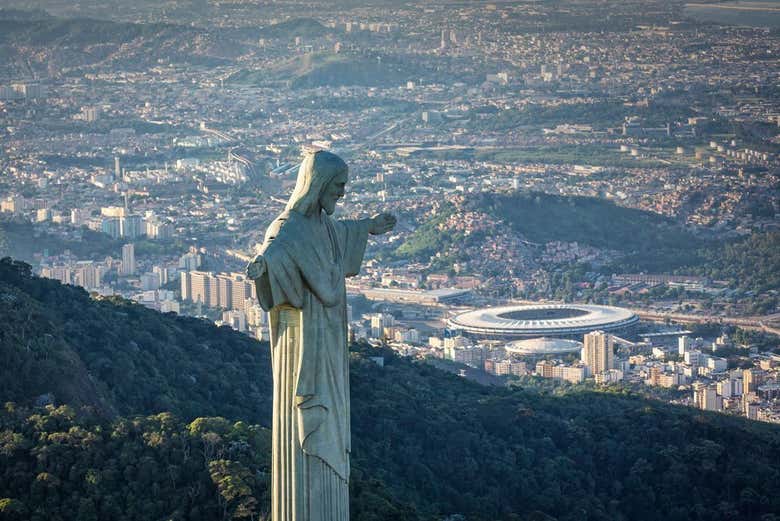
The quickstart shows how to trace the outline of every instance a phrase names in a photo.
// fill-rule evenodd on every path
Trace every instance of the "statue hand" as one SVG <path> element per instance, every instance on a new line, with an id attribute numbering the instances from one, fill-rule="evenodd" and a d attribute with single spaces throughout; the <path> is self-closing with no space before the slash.
<path id="1" fill-rule="evenodd" d="M 397 221 L 396 217 L 389 213 L 382 213 L 371 218 L 368 231 L 373 235 L 377 235 L 386 233 L 393 229 Z"/>
<path id="2" fill-rule="evenodd" d="M 262 256 L 258 256 L 255 260 L 249 263 L 246 268 L 246 273 L 248 278 L 255 280 L 261 277 L 265 271 L 266 267 L 265 262 Z"/>

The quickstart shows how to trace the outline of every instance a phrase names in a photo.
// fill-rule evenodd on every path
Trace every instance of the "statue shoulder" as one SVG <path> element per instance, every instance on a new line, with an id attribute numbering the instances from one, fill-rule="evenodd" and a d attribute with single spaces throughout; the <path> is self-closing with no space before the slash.
<path id="1" fill-rule="evenodd" d="M 266 232 L 264 242 L 264 249 L 273 243 L 280 243 L 287 244 L 294 243 L 302 237 L 306 237 L 307 233 L 307 224 L 306 219 L 297 212 L 289 210 L 285 210 L 270 224 Z"/>

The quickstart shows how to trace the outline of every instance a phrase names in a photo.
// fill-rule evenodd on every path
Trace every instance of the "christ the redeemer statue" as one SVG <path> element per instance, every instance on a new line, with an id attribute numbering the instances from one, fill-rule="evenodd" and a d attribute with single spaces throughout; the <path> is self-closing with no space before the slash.
<path id="1" fill-rule="evenodd" d="M 296 185 L 283 213 L 279 215 L 267 230 L 261 252 L 247 268 L 247 275 L 255 281 L 260 306 L 269 313 L 274 387 L 273 405 L 272 480 L 272 521 L 344 521 L 349 520 L 350 425 L 349 365 L 345 279 L 358 273 L 363 258 L 368 234 L 384 234 L 394 227 L 396 220 L 390 213 L 360 220 L 336 220 L 331 218 L 338 200 L 344 196 L 348 170 L 343 160 L 331 152 L 307 153 L 300 167 Z"/>

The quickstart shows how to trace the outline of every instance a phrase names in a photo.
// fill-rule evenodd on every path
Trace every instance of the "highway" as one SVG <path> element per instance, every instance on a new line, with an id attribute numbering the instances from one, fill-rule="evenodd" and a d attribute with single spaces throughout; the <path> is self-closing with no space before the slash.
<path id="1" fill-rule="evenodd" d="M 772 324 L 780 320 L 780 313 L 761 316 L 753 316 L 735 317 L 715 315 L 697 315 L 677 313 L 668 313 L 639 309 L 630 309 L 643 320 L 658 321 L 668 321 L 686 323 L 718 323 L 726 325 L 731 325 L 768 332 L 780 336 L 780 324 Z"/>

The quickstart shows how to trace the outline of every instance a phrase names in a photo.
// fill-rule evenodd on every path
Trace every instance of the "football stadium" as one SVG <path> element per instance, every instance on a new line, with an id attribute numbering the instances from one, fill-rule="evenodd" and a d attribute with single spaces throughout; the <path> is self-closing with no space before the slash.
<path id="1" fill-rule="evenodd" d="M 478 309 L 460 314 L 449 319 L 448 323 L 451 328 L 460 329 L 469 336 L 487 339 L 513 339 L 543 337 L 566 338 L 575 338 L 596 330 L 615 332 L 624 331 L 637 323 L 639 319 L 633 312 L 619 307 L 583 304 L 544 304 L 540 305 L 516 305 Z"/>

